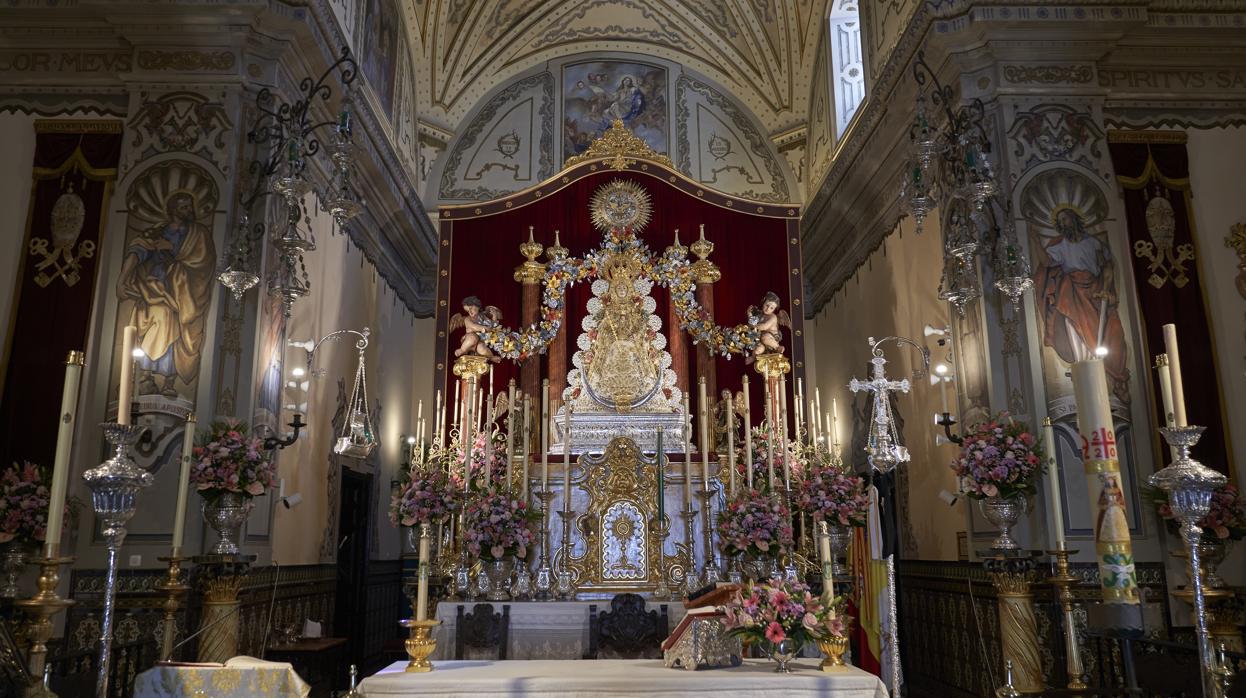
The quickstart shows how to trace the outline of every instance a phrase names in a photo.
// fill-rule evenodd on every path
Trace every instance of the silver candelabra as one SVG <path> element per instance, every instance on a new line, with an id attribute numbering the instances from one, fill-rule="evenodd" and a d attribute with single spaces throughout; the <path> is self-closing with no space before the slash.
<path id="1" fill-rule="evenodd" d="M 703 584 L 708 585 L 714 584 L 721 580 L 722 574 L 713 546 L 712 507 L 711 502 L 715 492 L 709 488 L 709 482 L 707 481 L 704 489 L 696 493 L 701 502 L 702 524 L 703 528 L 702 535 L 704 551 Z"/>
<path id="2" fill-rule="evenodd" d="M 541 502 L 542 518 L 540 557 L 535 578 L 535 595 L 538 600 L 548 600 L 554 587 L 553 571 L 550 564 L 551 554 L 551 534 L 549 512 L 549 507 L 554 495 L 553 491 L 548 489 L 535 493 Z"/>
<path id="3" fill-rule="evenodd" d="M 142 426 L 105 423 L 101 425 L 106 440 L 115 449 L 113 457 L 82 475 L 92 494 L 92 503 L 95 514 L 102 524 L 102 532 L 107 548 L 107 571 L 105 581 L 96 689 L 96 698 L 107 698 L 112 645 L 117 573 L 117 557 L 126 535 L 125 525 L 135 512 L 137 493 L 152 484 L 153 476 L 139 467 L 130 456 L 130 449 L 147 428 Z"/>

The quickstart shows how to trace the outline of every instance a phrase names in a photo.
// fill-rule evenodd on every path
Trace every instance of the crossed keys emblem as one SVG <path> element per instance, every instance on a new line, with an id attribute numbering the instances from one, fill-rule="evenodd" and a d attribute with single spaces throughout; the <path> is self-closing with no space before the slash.
<path id="1" fill-rule="evenodd" d="M 1150 275 L 1146 281 L 1156 289 L 1161 289 L 1170 278 L 1177 289 L 1183 288 L 1189 281 L 1184 263 L 1195 258 L 1193 245 L 1189 243 L 1174 247 L 1175 237 L 1175 213 L 1169 201 L 1163 196 L 1157 195 L 1149 200 L 1145 213 L 1146 228 L 1153 241 L 1137 240 L 1134 244 L 1134 256 L 1150 262 L 1148 269 Z"/>
<path id="2" fill-rule="evenodd" d="M 60 277 L 68 287 L 72 287 L 81 280 L 81 260 L 93 258 L 97 247 L 93 240 L 78 241 L 85 219 L 85 206 L 81 197 L 74 193 L 72 186 L 58 198 L 51 211 L 51 247 L 49 251 L 49 240 L 42 238 L 31 238 L 29 245 L 29 255 L 43 258 L 36 265 L 37 273 L 33 281 L 44 289 Z"/>

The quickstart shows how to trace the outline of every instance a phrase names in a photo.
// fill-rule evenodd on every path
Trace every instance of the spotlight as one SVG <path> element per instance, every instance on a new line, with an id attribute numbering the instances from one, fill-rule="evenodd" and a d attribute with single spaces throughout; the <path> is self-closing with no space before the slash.
<path id="1" fill-rule="evenodd" d="M 940 376 L 944 376 L 948 373 L 949 369 L 947 365 L 943 363 L 938 363 L 934 368 L 934 372 Z"/>
<path id="2" fill-rule="evenodd" d="M 959 495 L 951 492 L 945 489 L 942 489 L 938 496 L 938 498 L 950 507 L 956 505 L 959 500 Z"/>
<path id="3" fill-rule="evenodd" d="M 1094 350 L 1095 355 L 1101 358 L 1107 356 L 1109 352 L 1108 347 L 1101 345 Z"/>
<path id="4" fill-rule="evenodd" d="M 135 347 L 132 351 L 132 358 L 136 360 L 146 358 L 146 354 L 143 349 L 139 347 Z"/>
<path id="5" fill-rule="evenodd" d="M 415 436 L 407 436 L 406 441 L 408 445 L 415 445 L 417 441 Z"/>
<path id="6" fill-rule="evenodd" d="M 294 367 L 291 372 L 292 376 L 297 377 L 295 378 L 304 376 L 306 372 L 304 368 L 300 367 Z"/>
<path id="7" fill-rule="evenodd" d="M 281 502 L 287 510 L 300 503 L 303 499 L 300 493 L 294 493 L 294 494 L 281 498 Z"/>
<path id="8" fill-rule="evenodd" d="M 923 333 L 924 337 L 937 336 L 946 336 L 949 331 L 945 328 L 937 328 L 928 324 L 924 326 Z"/>

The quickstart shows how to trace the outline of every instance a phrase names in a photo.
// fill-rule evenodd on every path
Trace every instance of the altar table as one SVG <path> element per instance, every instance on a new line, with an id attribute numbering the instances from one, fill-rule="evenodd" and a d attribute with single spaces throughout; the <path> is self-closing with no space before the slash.
<path id="1" fill-rule="evenodd" d="M 135 680 L 133 697 L 138 698 L 177 698 L 183 696 L 211 696 L 215 698 L 307 698 L 311 689 L 294 671 L 290 663 L 265 661 L 250 657 L 240 656 L 229 659 L 224 665 L 159 664 L 138 675 Z"/>
<path id="2" fill-rule="evenodd" d="M 678 698 L 686 696 L 769 698 L 776 696 L 819 696 L 835 698 L 887 698 L 887 690 L 877 677 L 854 667 L 844 667 L 831 674 L 817 670 L 819 660 L 807 659 L 797 660 L 792 674 L 774 674 L 771 660 L 749 659 L 741 667 L 696 671 L 666 668 L 660 660 L 607 660 L 451 661 L 435 662 L 432 673 L 403 673 L 407 662 L 397 662 L 358 685 L 363 698 L 410 696 L 432 697 L 533 696 L 556 698 L 604 698 L 608 696 L 635 696 L 647 698 Z"/>
<path id="3" fill-rule="evenodd" d="M 501 613 L 503 605 L 510 605 L 510 627 L 507 660 L 564 659 L 581 659 L 589 644 L 589 606 L 596 604 L 599 614 L 610 610 L 610 599 L 591 601 L 525 601 L 491 602 L 495 613 Z M 454 654 L 457 606 L 463 605 L 465 613 L 471 613 L 477 601 L 450 602 L 442 601 L 436 606 L 435 617 L 443 622 L 433 628 L 432 636 L 437 640 L 437 647 L 431 658 L 435 660 L 451 659 Z M 677 625 L 685 613 L 682 601 L 676 600 L 661 602 L 647 599 L 647 611 L 658 611 L 662 602 L 667 605 L 669 631 Z M 474 656 L 468 648 L 466 659 L 496 659 L 496 651 L 490 651 L 487 656 Z"/>

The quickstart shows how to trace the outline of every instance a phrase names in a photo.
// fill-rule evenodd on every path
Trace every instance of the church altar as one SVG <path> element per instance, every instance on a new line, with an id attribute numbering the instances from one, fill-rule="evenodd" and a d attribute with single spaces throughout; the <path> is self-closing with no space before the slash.
<path id="1" fill-rule="evenodd" d="M 577 660 L 582 658 L 589 645 L 589 630 L 590 606 L 596 604 L 599 612 L 610 611 L 609 601 L 535 601 L 531 602 L 508 602 L 510 626 L 507 653 L 507 660 L 553 660 L 560 659 Z M 438 644 L 430 659 L 437 660 L 449 659 L 455 654 L 456 608 L 462 605 L 466 613 L 472 612 L 474 602 L 455 602 L 443 601 L 437 605 L 435 618 L 443 622 L 431 631 Z M 669 629 L 677 626 L 686 611 L 680 601 L 664 602 L 649 600 L 647 610 L 652 611 L 658 610 L 660 604 L 667 604 Z M 470 649 L 465 649 L 465 659 L 475 659 Z M 501 612 L 501 603 L 494 603 L 494 612 Z M 496 650 L 490 650 L 489 658 L 496 657 Z"/>
<path id="2" fill-rule="evenodd" d="M 552 660 L 509 661 L 437 661 L 435 670 L 428 673 L 403 673 L 407 662 L 397 662 L 362 682 L 358 689 L 365 698 L 388 696 L 454 697 L 499 696 L 559 697 L 642 696 L 646 698 L 682 698 L 686 696 L 746 697 L 767 698 L 777 695 L 841 698 L 887 698 L 888 692 L 878 677 L 851 666 L 830 673 L 817 670 L 818 660 L 807 659 L 797 660 L 792 674 L 780 675 L 773 673 L 773 662 L 761 659 L 748 659 L 739 667 L 695 672 L 666 668 L 661 660 L 590 660 L 575 662 Z"/>

